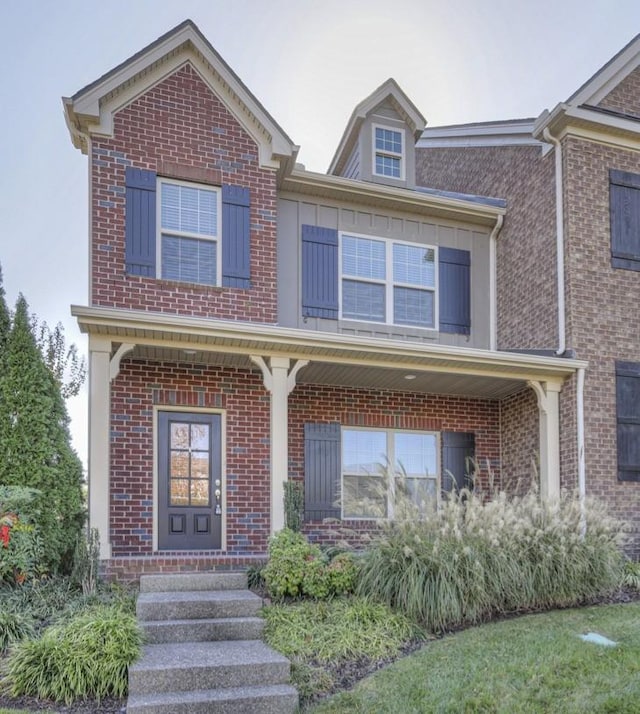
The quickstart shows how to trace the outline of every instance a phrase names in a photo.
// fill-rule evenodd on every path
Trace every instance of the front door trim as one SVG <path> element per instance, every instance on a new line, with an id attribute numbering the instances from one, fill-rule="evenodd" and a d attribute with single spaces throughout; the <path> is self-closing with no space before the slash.
<path id="1" fill-rule="evenodd" d="M 159 514 L 159 466 L 158 462 L 159 412 L 187 413 L 221 415 L 221 479 L 222 501 L 221 546 L 216 552 L 226 551 L 226 516 L 227 512 L 226 469 L 226 414 L 225 410 L 186 406 L 153 405 L 153 530 L 152 541 L 154 554 L 161 555 L 167 552 L 158 550 L 159 536 L 158 532 Z"/>

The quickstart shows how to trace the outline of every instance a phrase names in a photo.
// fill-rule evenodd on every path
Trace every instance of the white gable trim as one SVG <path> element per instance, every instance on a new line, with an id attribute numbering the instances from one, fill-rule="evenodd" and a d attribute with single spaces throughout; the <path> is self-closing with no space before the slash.
<path id="1" fill-rule="evenodd" d="M 640 65 L 640 35 L 638 35 L 589 80 L 568 99 L 567 104 L 575 107 L 585 104 L 596 105 L 635 69 Z"/>
<path id="2" fill-rule="evenodd" d="M 87 152 L 86 134 L 109 137 L 113 135 L 113 117 L 117 112 L 183 66 L 189 63 L 230 112 L 257 143 L 260 167 L 278 169 L 281 165 L 277 157 L 294 158 L 298 149 L 224 62 L 204 40 L 193 24 L 187 23 L 104 77 L 104 80 L 96 82 L 72 97 L 63 99 L 66 119 L 75 146 Z"/>

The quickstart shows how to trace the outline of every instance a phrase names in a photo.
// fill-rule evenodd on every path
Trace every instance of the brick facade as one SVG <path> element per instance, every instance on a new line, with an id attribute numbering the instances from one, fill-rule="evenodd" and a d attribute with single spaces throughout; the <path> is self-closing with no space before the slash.
<path id="1" fill-rule="evenodd" d="M 421 148 L 416 150 L 417 184 L 428 187 L 507 199 L 507 212 L 497 243 L 497 349 L 550 349 L 557 345 L 557 302 L 555 230 L 554 165 L 552 153 L 543 157 L 541 148 L 528 146 L 505 146 L 507 147 Z"/>
<path id="2" fill-rule="evenodd" d="M 602 108 L 627 114 L 640 118 L 640 67 L 633 71 L 599 102 L 598 106 Z"/>
<path id="3" fill-rule="evenodd" d="M 126 359 L 112 387 L 111 510 L 112 557 L 106 571 L 120 579 L 129 579 L 143 572 L 206 569 L 250 564 L 265 557 L 270 523 L 269 509 L 270 487 L 269 462 L 270 432 L 269 399 L 258 373 L 222 367 Z M 221 551 L 166 553 L 153 551 L 154 485 L 153 425 L 154 409 L 190 408 L 223 412 L 225 428 L 226 530 L 227 548 Z M 476 457 L 481 468 L 480 488 L 489 487 L 489 469 L 497 486 L 500 478 L 500 403 L 492 400 L 299 384 L 289 397 L 289 476 L 302 481 L 304 474 L 304 424 L 308 422 L 338 422 L 345 426 L 364 426 L 425 431 L 453 431 L 476 433 Z M 332 525 L 306 524 L 315 541 L 331 542 L 340 536 Z M 370 531 L 371 522 L 344 522 L 346 527 Z"/>
<path id="4" fill-rule="evenodd" d="M 147 556 L 153 554 L 153 492 L 154 488 L 153 419 L 154 407 L 216 410 L 224 413 L 223 447 L 225 451 L 226 504 L 227 520 L 226 533 L 227 549 L 215 555 L 252 556 L 265 554 L 270 525 L 270 401 L 258 374 L 244 370 L 165 362 L 130 361 L 123 362 L 120 373 L 112 385 L 111 412 L 111 532 L 113 557 Z M 185 557 L 211 557 L 215 552 L 181 553 Z"/>
<path id="5" fill-rule="evenodd" d="M 276 192 L 274 171 L 260 169 L 257 145 L 188 63 L 114 115 L 114 138 L 94 140 L 91 145 L 91 180 L 92 190 L 91 305 L 268 323 L 277 321 L 276 258 Z M 251 289 L 237 289 L 200 286 L 129 275 L 125 273 L 125 166 L 149 169 L 173 178 L 205 180 L 213 183 L 239 185 L 251 189 Z"/>
<path id="6" fill-rule="evenodd" d="M 587 493 L 604 498 L 616 515 L 628 521 L 633 529 L 630 549 L 640 556 L 640 483 L 619 482 L 617 476 L 615 360 L 640 361 L 640 334 L 636 317 L 640 300 L 640 275 L 635 271 L 611 268 L 609 196 L 609 168 L 640 173 L 640 153 L 571 137 L 563 142 L 565 176 L 567 251 L 567 292 L 570 297 L 567 326 L 569 341 L 581 357 L 589 361 L 585 382 L 585 414 Z M 636 90 L 636 99 L 640 98 L 640 85 Z"/>

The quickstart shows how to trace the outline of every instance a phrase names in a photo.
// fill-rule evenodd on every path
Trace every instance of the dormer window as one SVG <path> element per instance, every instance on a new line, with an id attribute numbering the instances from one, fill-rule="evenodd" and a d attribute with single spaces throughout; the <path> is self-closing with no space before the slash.
<path id="1" fill-rule="evenodd" d="M 374 137 L 374 175 L 404 180 L 404 149 L 403 132 L 386 127 L 373 125 Z"/>

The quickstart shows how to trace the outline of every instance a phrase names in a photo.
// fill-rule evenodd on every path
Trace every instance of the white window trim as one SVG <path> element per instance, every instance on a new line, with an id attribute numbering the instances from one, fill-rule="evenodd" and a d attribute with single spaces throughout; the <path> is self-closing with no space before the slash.
<path id="1" fill-rule="evenodd" d="M 345 231 L 340 231 L 338 251 L 339 273 L 338 297 L 339 301 L 339 320 L 377 325 L 386 325 L 411 330 L 422 330 L 436 333 L 439 329 L 439 255 L 437 246 L 409 241 Z M 382 280 L 343 275 L 342 249 L 344 236 L 385 242 L 385 264 L 386 276 L 384 281 Z M 381 321 L 351 318 L 343 316 L 343 279 L 385 285 L 385 320 Z M 393 244 L 405 245 L 434 251 L 434 288 L 400 282 L 393 282 Z M 434 293 L 434 323 L 433 327 L 396 323 L 393 319 L 393 288 L 396 286 L 426 291 Z"/>
<path id="2" fill-rule="evenodd" d="M 193 283 L 189 281 L 178 281 L 190 285 L 196 285 L 206 287 L 221 287 L 222 281 L 222 189 L 217 186 L 162 177 L 158 177 L 156 185 L 156 278 L 162 280 L 162 234 L 179 237 L 214 242 L 216 246 L 216 281 L 214 286 L 202 283 Z M 162 199 L 162 184 L 183 186 L 213 192 L 216 196 L 216 236 L 209 236 L 188 231 L 174 230 L 167 230 L 163 231 L 161 223 Z"/>
<path id="3" fill-rule="evenodd" d="M 405 169 L 406 161 L 405 138 L 405 133 L 403 128 L 381 124 L 372 124 L 372 173 L 374 176 L 397 181 L 404 181 L 406 173 Z M 401 140 L 401 153 L 378 149 L 376 146 L 376 129 L 388 130 L 400 134 Z M 400 177 L 391 176 L 384 173 L 380 173 L 376 171 L 376 158 L 378 155 L 385 157 L 398 158 L 400 161 Z"/>
<path id="4" fill-rule="evenodd" d="M 440 433 L 435 431 L 424 431 L 404 429 L 341 426 L 341 434 L 345 431 L 380 432 L 385 433 L 387 444 L 386 458 L 390 464 L 395 463 L 395 441 L 390 441 L 390 435 L 404 433 L 435 436 L 436 464 L 436 472 L 432 479 L 436 484 L 436 508 L 440 508 L 441 498 L 441 444 Z M 344 496 L 340 497 L 341 520 L 366 521 L 392 521 L 394 517 L 394 505 L 392 497 L 394 484 L 392 480 L 389 485 L 388 500 L 388 508 L 387 517 L 377 518 L 373 516 L 352 516 L 344 514 Z M 344 494 L 344 463 L 343 440 L 341 436 L 340 471 L 340 480 L 341 494 Z M 431 478 L 429 475 L 423 478 Z"/>

